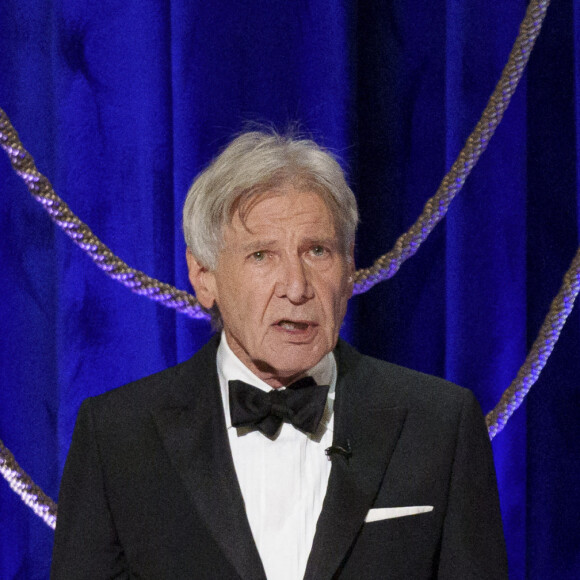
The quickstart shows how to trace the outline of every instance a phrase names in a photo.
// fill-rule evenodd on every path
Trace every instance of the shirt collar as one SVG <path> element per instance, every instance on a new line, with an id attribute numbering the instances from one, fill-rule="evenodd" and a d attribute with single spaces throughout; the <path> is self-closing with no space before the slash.
<path id="1" fill-rule="evenodd" d="M 233 380 L 241 380 L 267 392 L 273 388 L 258 377 L 247 367 L 241 361 L 233 352 L 228 344 L 224 331 L 222 331 L 217 353 L 217 368 L 225 414 L 226 424 L 228 429 L 232 428 L 229 405 L 229 392 L 228 381 Z M 312 376 L 318 384 L 330 386 L 325 409 L 320 425 L 329 430 L 333 431 L 333 412 L 337 374 L 337 367 L 334 355 L 331 351 L 323 357 L 316 365 L 304 373 L 304 376 Z"/>

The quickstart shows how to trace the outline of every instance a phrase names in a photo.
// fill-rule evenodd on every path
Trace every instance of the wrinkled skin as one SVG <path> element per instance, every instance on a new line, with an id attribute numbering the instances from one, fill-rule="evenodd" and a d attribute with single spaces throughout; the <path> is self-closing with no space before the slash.
<path id="1" fill-rule="evenodd" d="M 320 361 L 322 357 L 334 348 L 352 291 L 354 266 L 351 247 L 349 256 L 342 251 L 332 216 L 323 199 L 316 193 L 298 191 L 289 185 L 281 191 L 265 194 L 251 205 L 242 220 L 238 211 L 224 231 L 224 246 L 219 255 L 217 268 L 212 271 L 200 265 L 188 250 L 187 255 L 190 279 L 201 304 L 208 309 L 217 304 L 221 314 L 228 345 L 243 363 L 259 377 L 273 387 L 279 387 L 287 384 Z"/>

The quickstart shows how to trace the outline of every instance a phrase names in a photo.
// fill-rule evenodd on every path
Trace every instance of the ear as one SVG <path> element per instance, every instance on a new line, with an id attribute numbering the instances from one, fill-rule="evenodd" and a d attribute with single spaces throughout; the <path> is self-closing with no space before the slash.
<path id="1" fill-rule="evenodd" d="M 350 274 L 354 275 L 354 274 L 356 270 L 355 266 L 354 251 L 354 243 L 350 245 L 349 254 L 350 261 L 349 259 L 351 270 Z"/>
<path id="2" fill-rule="evenodd" d="M 186 249 L 186 258 L 189 274 L 189 279 L 195 291 L 196 296 L 200 304 L 208 310 L 215 304 L 217 296 L 215 274 L 197 261 L 191 252 L 189 248 Z"/>
<path id="3" fill-rule="evenodd" d="M 354 287 L 354 279 L 356 271 L 354 256 L 354 244 L 352 244 L 349 251 L 348 258 L 348 280 L 351 287 L 351 294 Z"/>

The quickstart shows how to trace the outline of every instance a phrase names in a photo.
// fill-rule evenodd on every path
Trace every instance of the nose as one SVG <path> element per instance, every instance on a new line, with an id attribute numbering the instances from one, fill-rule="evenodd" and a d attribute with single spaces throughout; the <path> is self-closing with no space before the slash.
<path id="1" fill-rule="evenodd" d="M 298 256 L 284 258 L 280 268 L 278 280 L 276 286 L 276 295 L 282 298 L 286 298 L 291 302 L 295 304 L 300 304 L 305 302 L 314 296 L 313 288 L 311 284 L 309 272 L 308 268 Z"/>

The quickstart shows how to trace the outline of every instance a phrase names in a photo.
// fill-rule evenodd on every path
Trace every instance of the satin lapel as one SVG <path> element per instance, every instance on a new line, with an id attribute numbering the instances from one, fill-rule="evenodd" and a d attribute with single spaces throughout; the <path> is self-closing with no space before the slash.
<path id="1" fill-rule="evenodd" d="M 337 396 L 335 414 L 335 429 L 333 444 L 344 447 L 349 441 L 353 455 L 348 459 L 340 455 L 334 455 L 327 491 L 308 562 L 304 580 L 323 580 L 332 578 L 347 554 L 364 522 L 367 512 L 371 508 L 401 433 L 407 412 L 406 408 L 368 406 L 364 396 L 352 395 L 355 389 L 360 390 L 356 375 L 347 371 L 337 385 Z"/>
<path id="2" fill-rule="evenodd" d="M 189 493 L 195 508 L 205 523 L 212 536 L 242 578 L 249 580 L 265 579 L 265 573 L 251 533 L 229 446 L 218 383 L 214 347 L 210 353 L 202 352 L 192 360 L 191 373 L 179 378 L 176 393 L 176 406 L 160 409 L 152 414 L 164 446 L 175 469 Z"/>

